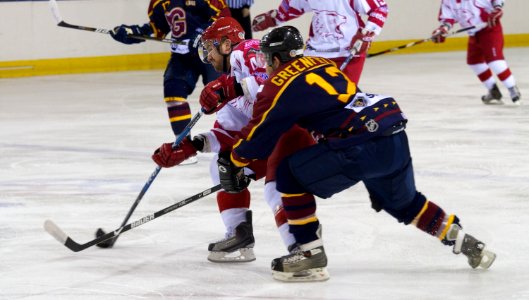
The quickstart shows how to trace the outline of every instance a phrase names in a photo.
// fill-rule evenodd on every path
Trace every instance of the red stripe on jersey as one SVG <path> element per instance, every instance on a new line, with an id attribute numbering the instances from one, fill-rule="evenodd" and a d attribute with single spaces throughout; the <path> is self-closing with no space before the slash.
<path id="1" fill-rule="evenodd" d="M 388 14 L 387 9 L 386 7 L 379 7 L 369 12 L 368 22 L 371 22 L 382 28 L 385 23 Z"/>

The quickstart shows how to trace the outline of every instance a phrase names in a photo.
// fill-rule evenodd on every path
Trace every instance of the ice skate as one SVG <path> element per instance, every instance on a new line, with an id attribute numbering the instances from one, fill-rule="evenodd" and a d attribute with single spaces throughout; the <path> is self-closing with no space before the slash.
<path id="1" fill-rule="evenodd" d="M 214 262 L 222 262 L 226 263 L 237 262 L 247 262 L 256 260 L 253 249 L 255 242 L 253 234 L 252 219 L 252 214 L 249 209 L 246 213 L 246 222 L 242 222 L 236 227 L 234 235 L 217 242 L 209 244 L 208 250 L 209 250 L 208 260 Z"/>
<path id="2" fill-rule="evenodd" d="M 461 231 L 461 227 L 457 224 L 452 224 L 447 234 L 447 239 L 455 241 L 453 252 L 457 254 L 463 253 L 468 259 L 469 265 L 473 268 L 482 267 L 480 268 L 488 269 L 492 264 L 496 258 L 496 254 L 486 249 L 486 245 L 472 236 Z"/>
<path id="3" fill-rule="evenodd" d="M 501 101 L 502 95 L 497 85 L 495 83 L 494 85 L 487 95 L 482 96 L 482 102 L 485 104 L 503 104 L 502 99 Z"/>
<path id="4" fill-rule="evenodd" d="M 327 265 L 327 258 L 323 246 L 319 246 L 308 250 L 302 250 L 302 246 L 296 245 L 293 247 L 289 247 L 291 254 L 274 259 L 271 266 L 273 278 L 281 281 L 292 282 L 319 281 L 328 280 L 330 277 L 326 267 Z"/>
<path id="5" fill-rule="evenodd" d="M 510 94 L 510 96 L 514 104 L 520 104 L 521 94 L 517 86 L 516 85 L 508 89 Z"/>
<path id="6" fill-rule="evenodd" d="M 182 162 L 182 163 L 178 164 L 181 166 L 194 164 L 198 163 L 198 161 L 197 156 L 192 156 L 194 157 L 190 157 Z"/>

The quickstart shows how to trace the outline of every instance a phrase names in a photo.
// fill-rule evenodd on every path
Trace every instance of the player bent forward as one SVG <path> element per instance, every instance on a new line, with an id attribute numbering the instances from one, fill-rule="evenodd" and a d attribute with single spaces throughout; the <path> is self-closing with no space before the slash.
<path id="1" fill-rule="evenodd" d="M 258 96 L 252 120 L 242 131 L 247 138 L 238 141 L 231 152 L 221 154 L 218 161 L 220 181 L 226 191 L 242 189 L 246 182 L 242 178 L 241 169 L 252 160 L 267 156 L 282 132 L 297 124 L 324 137 L 319 143 L 299 151 L 281 161 L 277 170 L 277 188 L 282 194 L 282 199 L 291 232 L 298 244 L 298 249 L 288 255 L 277 258 L 272 261 L 273 278 L 284 281 L 315 281 L 328 279 L 327 259 L 319 230 L 320 225 L 316 213 L 315 195 L 322 198 L 327 198 L 362 181 L 368 190 L 374 208 L 385 211 L 404 224 L 412 224 L 421 230 L 439 239 L 443 244 L 451 246 L 454 253 L 466 255 L 471 268 L 489 268 L 495 259 L 495 254 L 487 250 L 484 243 L 470 235 L 463 232 L 461 222 L 456 215 L 446 213 L 443 209 L 416 190 L 413 169 L 405 127 L 407 120 L 393 97 L 358 92 L 356 86 L 329 59 L 296 55 L 296 50 L 303 48 L 303 40 L 298 30 L 290 25 L 273 30 L 261 39 L 261 51 L 266 60 L 269 77 Z"/>

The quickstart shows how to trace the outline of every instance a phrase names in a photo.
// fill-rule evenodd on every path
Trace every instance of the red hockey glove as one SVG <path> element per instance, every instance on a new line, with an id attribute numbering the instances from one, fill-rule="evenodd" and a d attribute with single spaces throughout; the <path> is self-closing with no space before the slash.
<path id="1" fill-rule="evenodd" d="M 444 43 L 446 39 L 446 35 L 448 34 L 448 30 L 451 29 L 446 25 L 441 25 L 440 27 L 436 29 L 432 32 L 432 36 L 431 40 L 435 43 Z"/>
<path id="2" fill-rule="evenodd" d="M 361 54 L 366 52 L 374 38 L 375 34 L 374 32 L 365 29 L 361 29 L 359 28 L 357 32 L 353 37 L 350 44 L 349 49 L 354 50 L 356 55 L 357 54 Z"/>
<path id="3" fill-rule="evenodd" d="M 489 16 L 488 19 L 488 26 L 491 27 L 495 26 L 499 21 L 503 14 L 503 11 L 501 7 L 500 6 L 496 6 L 492 11 Z"/>
<path id="4" fill-rule="evenodd" d="M 234 99 L 240 94 L 242 94 L 242 88 L 238 91 L 236 82 L 235 77 L 224 74 L 217 79 L 207 84 L 202 91 L 200 97 L 200 103 L 206 114 L 211 114 L 219 110 L 230 100 Z"/>
<path id="5" fill-rule="evenodd" d="M 260 14 L 255 17 L 252 22 L 252 31 L 262 31 L 268 29 L 268 28 L 277 26 L 276 15 L 277 17 L 277 10 L 271 10 L 265 13 L 261 14 Z"/>
<path id="6" fill-rule="evenodd" d="M 153 161 L 159 166 L 166 168 L 172 167 L 181 163 L 185 160 L 196 155 L 197 154 L 197 150 L 189 137 L 186 137 L 176 148 L 172 149 L 172 143 L 165 143 L 156 150 L 152 156 Z"/>

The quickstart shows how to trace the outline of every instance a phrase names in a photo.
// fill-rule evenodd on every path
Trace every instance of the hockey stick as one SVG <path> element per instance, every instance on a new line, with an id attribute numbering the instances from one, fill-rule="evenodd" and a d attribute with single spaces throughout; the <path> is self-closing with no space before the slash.
<path id="1" fill-rule="evenodd" d="M 403 45 L 385 50 L 379 52 L 368 54 L 367 53 L 367 58 L 369 58 L 388 53 L 415 46 L 431 40 L 436 36 L 432 36 L 430 37 Z M 472 26 L 464 28 L 454 31 L 446 35 L 446 36 L 450 36 L 466 31 L 477 28 L 475 27 L 477 26 Z"/>
<path id="2" fill-rule="evenodd" d="M 67 235 L 51 220 L 46 220 L 44 224 L 44 229 L 58 241 L 74 252 L 78 252 L 97 244 L 105 241 L 114 238 L 127 231 L 151 221 L 168 213 L 202 198 L 221 189 L 221 185 L 218 184 L 186 199 L 180 201 L 154 213 L 141 218 L 135 221 L 120 227 L 113 231 L 105 234 L 86 243 L 82 244 L 77 243 Z"/>
<path id="3" fill-rule="evenodd" d="M 152 173 L 140 192 L 132 206 L 129 210 L 127 214 L 120 227 L 122 227 L 126 224 L 141 200 L 161 170 L 161 166 L 157 166 L 153 173 Z M 172 146 L 174 148 L 180 144 L 197 122 L 203 114 L 203 111 L 201 110 L 193 117 L 188 125 L 183 130 L 175 141 Z M 117 240 L 117 235 L 115 238 L 96 244 L 102 248 L 111 248 Z M 96 232 L 96 237 L 104 236 L 106 234 L 101 227 Z"/>
<path id="4" fill-rule="evenodd" d="M 106 34 L 111 34 L 111 30 L 107 29 L 90 27 L 70 24 L 62 20 L 58 6 L 55 0 L 49 0 L 49 5 L 53 15 L 56 21 L 58 26 L 68 28 L 81 30 L 94 32 Z M 140 35 L 129 35 L 127 36 L 135 39 L 156 41 L 160 42 L 177 44 L 182 45 L 187 45 L 188 42 L 169 39 L 158 38 L 144 35 L 138 36 Z"/>
<path id="5" fill-rule="evenodd" d="M 352 48 L 348 57 L 347 57 L 341 65 L 339 69 L 341 70 L 339 71 L 343 71 L 345 68 L 356 54 L 356 51 L 353 47 L 353 50 Z"/>

